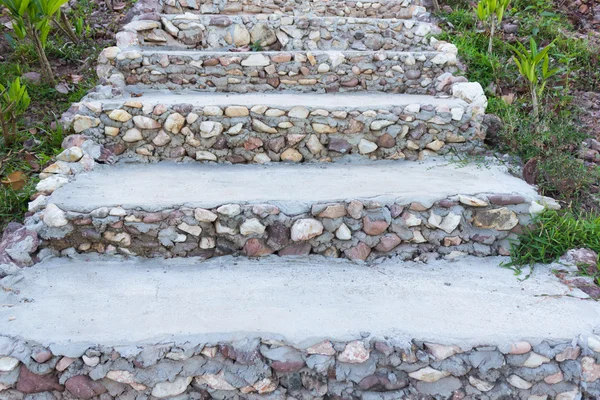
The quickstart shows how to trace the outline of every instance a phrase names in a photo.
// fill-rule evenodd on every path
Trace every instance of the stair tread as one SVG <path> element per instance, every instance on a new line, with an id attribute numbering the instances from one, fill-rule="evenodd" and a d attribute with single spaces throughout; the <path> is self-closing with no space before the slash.
<path id="1" fill-rule="evenodd" d="M 64 210 L 77 211 L 90 211 L 103 206 L 121 206 L 128 209 L 139 208 L 149 211 L 161 210 L 179 206 L 211 208 L 230 203 L 275 204 L 286 214 L 298 214 L 310 210 L 311 204 L 350 200 L 372 199 L 384 204 L 420 202 L 430 205 L 449 196 L 490 193 L 504 194 L 516 193 L 530 200 L 537 198 L 535 189 L 522 180 L 508 175 L 503 167 L 496 166 L 480 167 L 473 165 L 463 167 L 449 163 L 444 159 L 419 162 L 391 161 L 364 161 L 352 159 L 341 162 L 322 164 L 313 163 L 299 165 L 276 163 L 268 165 L 223 165 L 190 163 L 120 164 L 108 166 L 98 166 L 94 171 L 77 175 L 76 179 L 54 192 L 49 201 Z"/>
<path id="2" fill-rule="evenodd" d="M 216 105 L 220 106 L 233 105 L 243 105 L 247 106 L 260 105 L 285 107 L 302 106 L 328 108 L 355 107 L 356 109 L 375 110 L 379 107 L 394 106 L 403 106 L 414 104 L 438 106 L 443 105 L 466 108 L 468 104 L 463 100 L 451 97 L 438 97 L 427 95 L 394 94 L 378 92 L 310 93 L 287 92 L 251 93 L 242 94 L 236 93 L 204 92 L 187 89 L 177 91 L 142 89 L 135 86 L 126 86 L 123 96 L 106 99 L 94 100 L 89 100 L 101 104 L 105 107 L 120 107 L 123 103 L 131 101 L 147 104 L 190 104 L 194 106 L 201 106 Z M 141 95 L 140 97 L 131 97 L 132 94 Z"/>
<path id="3" fill-rule="evenodd" d="M 191 340 L 196 343 L 235 340 L 254 335 L 286 340 L 294 344 L 313 344 L 320 338 L 351 340 L 366 332 L 372 336 L 400 340 L 416 337 L 425 341 L 470 346 L 485 344 L 507 345 L 516 340 L 571 339 L 577 335 L 591 333 L 600 320 L 600 303 L 579 300 L 587 295 L 563 285 L 551 272 L 551 266 L 536 266 L 530 278 L 520 282 L 510 269 L 498 267 L 503 258 L 491 257 L 485 259 L 466 257 L 454 262 L 439 260 L 426 264 L 388 260 L 371 267 L 340 260 L 319 257 L 246 259 L 225 257 L 201 263 L 194 259 L 145 260 L 78 256 L 72 259 L 58 258 L 50 259 L 7 279 L 12 291 L 0 291 L 0 303 L 15 305 L 0 308 L 0 319 L 4 321 L 2 335 L 21 337 L 50 346 L 55 354 L 69 354 L 99 343 L 107 346 Z"/>
<path id="4" fill-rule="evenodd" d="M 215 54 L 215 57 L 229 56 L 230 57 L 244 57 L 257 54 L 269 56 L 284 54 L 306 53 L 310 53 L 316 56 L 324 54 L 337 54 L 341 53 L 345 55 L 360 56 L 381 54 L 392 55 L 420 55 L 447 54 L 443 51 L 432 50 L 409 50 L 405 51 L 393 50 L 345 50 L 306 50 L 302 49 L 294 50 L 268 51 L 255 52 L 251 51 L 243 52 L 236 52 L 221 50 L 189 49 L 144 46 L 137 47 L 129 47 L 123 50 L 127 52 L 134 51 L 138 51 L 144 55 L 160 55 L 164 54 L 178 56 L 191 56 L 198 55 Z"/>

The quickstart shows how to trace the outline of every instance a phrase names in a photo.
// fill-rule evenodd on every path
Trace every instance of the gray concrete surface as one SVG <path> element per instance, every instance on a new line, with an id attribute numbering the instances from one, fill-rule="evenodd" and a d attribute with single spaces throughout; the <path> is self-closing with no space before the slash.
<path id="1" fill-rule="evenodd" d="M 483 344 L 504 346 L 515 340 L 572 339 L 581 334 L 589 334 L 600 322 L 600 303 L 574 298 L 586 294 L 563 286 L 547 267 L 536 267 L 530 279 L 520 282 L 512 271 L 498 266 L 502 259 L 494 257 L 484 259 L 468 257 L 455 262 L 441 261 L 425 264 L 389 260 L 373 266 L 319 257 L 250 259 L 223 257 L 204 262 L 193 259 L 147 260 L 85 257 L 79 256 L 74 259 L 51 259 L 0 282 L 0 334 L 18 337 L 50 345 L 55 354 L 75 354 L 90 345 L 101 344 L 109 346 L 192 340 L 197 343 L 259 335 L 263 337 L 285 339 L 294 344 L 305 345 L 319 339 L 350 340 L 363 334 L 378 337 L 386 336 L 400 342 L 413 339 L 456 344 L 465 347 Z"/>
<path id="2" fill-rule="evenodd" d="M 372 199 L 385 204 L 399 203 L 406 204 L 414 201 L 429 204 L 455 194 L 506 193 L 518 193 L 529 199 L 537 197 L 535 189 L 523 181 L 507 174 L 503 167 L 470 165 L 464 167 L 441 160 L 430 160 L 423 162 L 365 162 L 361 161 L 294 165 L 279 163 L 267 165 L 223 165 L 190 163 L 124 164 L 109 166 L 97 166 L 94 171 L 77 175 L 75 180 L 54 192 L 50 200 L 64 210 L 79 211 L 90 211 L 101 206 L 121 206 L 125 208 L 138 208 L 151 211 L 179 206 L 200 207 L 208 208 L 230 203 L 268 203 L 278 205 L 284 213 L 295 214 L 309 210 L 312 204 L 319 202 Z"/>
<path id="3" fill-rule="evenodd" d="M 93 102 L 102 104 L 105 110 L 120 107 L 124 102 L 133 100 L 142 102 L 146 104 L 162 104 L 166 105 L 179 104 L 190 104 L 196 107 L 201 107 L 209 105 L 224 106 L 240 105 L 250 107 L 257 105 L 261 105 L 290 108 L 296 106 L 303 106 L 316 108 L 335 109 L 346 107 L 362 110 L 376 110 L 393 106 L 405 106 L 410 104 L 447 105 L 451 107 L 467 108 L 467 103 L 462 100 L 453 98 L 437 98 L 432 96 L 422 95 L 393 94 L 372 92 L 364 93 L 300 93 L 296 92 L 256 93 L 241 94 L 231 93 L 212 93 L 189 90 L 180 90 L 176 92 L 164 90 L 144 90 L 142 97 L 131 98 L 130 92 L 139 93 L 139 89 L 127 87 L 123 97 L 118 97 L 102 100 L 94 100 Z"/>

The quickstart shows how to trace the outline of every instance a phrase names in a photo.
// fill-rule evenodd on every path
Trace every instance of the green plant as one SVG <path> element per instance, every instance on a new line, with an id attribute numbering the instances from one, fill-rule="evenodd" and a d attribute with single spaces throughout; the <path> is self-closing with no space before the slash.
<path id="1" fill-rule="evenodd" d="M 570 249 L 579 248 L 588 248 L 600 254 L 600 216 L 589 214 L 576 214 L 570 211 L 563 211 L 547 210 L 535 217 L 532 225 L 511 244 L 511 261 L 505 265 L 509 267 L 518 267 L 540 263 L 550 263 L 556 260 Z"/>
<path id="2" fill-rule="evenodd" d="M 258 52 L 263 51 L 263 46 L 262 46 L 260 41 L 257 40 L 249 45 L 251 51 Z"/>
<path id="3" fill-rule="evenodd" d="M 511 0 L 479 0 L 479 1 L 475 10 L 478 19 L 483 22 L 489 30 L 488 54 L 492 54 L 493 46 L 493 40 L 497 25 L 499 26 L 503 19 L 506 10 Z"/>
<path id="4" fill-rule="evenodd" d="M 54 76 L 49 62 L 45 52 L 46 43 L 51 27 L 51 23 L 60 12 L 60 7 L 69 0 L 0 0 L 0 4 L 8 9 L 12 22 L 14 31 L 19 39 L 24 39 L 28 34 L 34 45 L 39 60 L 41 65 L 41 72 L 44 79 L 47 83 L 54 84 Z"/>
<path id="5" fill-rule="evenodd" d="M 11 145 L 13 137 L 16 135 L 17 129 L 17 119 L 28 107 L 30 103 L 30 98 L 26 86 L 22 85 L 19 78 L 15 78 L 13 82 L 9 84 L 8 88 L 0 84 L 0 112 L 1 122 L 0 120 L 5 147 Z"/>
<path id="6" fill-rule="evenodd" d="M 561 68 L 549 69 L 549 63 L 550 59 L 548 54 L 554 43 L 554 41 L 540 51 L 536 42 L 533 38 L 530 38 L 530 47 L 528 51 L 520 42 L 517 42 L 517 47 L 510 46 L 514 54 L 513 58 L 521 75 L 525 78 L 528 83 L 528 87 L 532 101 L 533 113 L 534 118 L 539 122 L 539 99 L 540 99 L 549 79 L 560 71 Z"/>

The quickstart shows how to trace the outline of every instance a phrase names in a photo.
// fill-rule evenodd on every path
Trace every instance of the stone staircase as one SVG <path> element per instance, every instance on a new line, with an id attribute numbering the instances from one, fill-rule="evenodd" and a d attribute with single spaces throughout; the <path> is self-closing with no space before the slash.
<path id="1" fill-rule="evenodd" d="M 551 272 L 563 266 L 538 266 L 524 282 L 515 278 L 510 270 L 499 268 L 515 239 L 536 213 L 559 206 L 489 158 L 481 164 L 459 164 L 450 158 L 481 154 L 484 136 L 481 123 L 487 102 L 481 86 L 460 76 L 456 47 L 430 36 L 440 31 L 419 1 L 240 1 L 144 0 L 135 5 L 131 20 L 117 36 L 117 46 L 103 50 L 97 68 L 102 84 L 62 117 L 74 133 L 63 141 L 64 151 L 42 172 L 36 198 L 30 203 L 26 228 L 40 237 L 37 265 L 27 269 L 2 265 L 0 305 L 0 399 L 150 399 L 154 398 L 199 399 L 579 399 L 600 397 L 600 308 L 578 289 L 573 289 Z"/>

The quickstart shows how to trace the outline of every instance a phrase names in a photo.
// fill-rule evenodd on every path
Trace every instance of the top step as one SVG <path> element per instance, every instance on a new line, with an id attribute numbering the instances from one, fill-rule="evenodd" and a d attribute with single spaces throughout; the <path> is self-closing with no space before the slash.
<path id="1" fill-rule="evenodd" d="M 400 19 L 406 19 L 417 18 L 421 20 L 429 20 L 429 14 L 419 0 L 374 0 L 360 1 L 326 0 L 243 0 L 165 0 L 162 6 L 163 12 L 167 14 L 180 14 L 186 12 L 205 14 L 263 14 L 308 15 L 326 17 L 336 16 L 341 17 Z"/>

